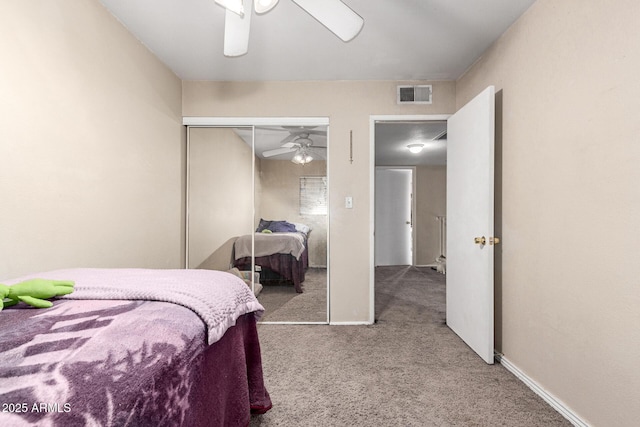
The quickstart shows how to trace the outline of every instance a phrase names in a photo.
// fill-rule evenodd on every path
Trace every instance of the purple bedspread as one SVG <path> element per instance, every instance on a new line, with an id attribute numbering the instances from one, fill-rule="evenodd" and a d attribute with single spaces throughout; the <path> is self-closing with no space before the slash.
<path id="1" fill-rule="evenodd" d="M 251 411 L 261 413 L 271 408 L 271 402 L 263 381 L 260 350 L 254 313 L 241 315 L 216 343 L 207 346 L 205 325 L 193 311 L 179 305 L 164 302 L 109 300 L 57 300 L 51 309 L 36 309 L 20 304 L 0 311 L 0 426 L 189 426 L 248 426 Z"/>
<path id="2" fill-rule="evenodd" d="M 207 339 L 209 343 L 214 343 L 233 325 L 239 316 L 251 312 L 260 317 L 264 309 L 240 277 L 221 271 L 173 269 L 138 269 L 134 268 L 124 269 L 79 268 L 43 272 L 1 282 L 10 285 L 27 279 L 40 278 L 62 280 L 73 280 L 75 284 L 74 292 L 61 298 L 90 300 L 97 299 L 165 301 L 185 306 L 198 314 L 207 327 Z"/>
<path id="3" fill-rule="evenodd" d="M 255 257 L 255 265 L 258 265 L 265 269 L 268 269 L 280 275 L 286 280 L 290 281 L 294 284 L 294 288 L 297 293 L 303 293 L 303 283 L 305 279 L 305 275 L 308 268 L 308 249 L 306 248 L 298 261 L 293 256 L 285 254 L 274 254 L 269 256 Z M 233 266 L 241 270 L 251 270 L 251 257 L 246 257 L 235 260 Z"/>

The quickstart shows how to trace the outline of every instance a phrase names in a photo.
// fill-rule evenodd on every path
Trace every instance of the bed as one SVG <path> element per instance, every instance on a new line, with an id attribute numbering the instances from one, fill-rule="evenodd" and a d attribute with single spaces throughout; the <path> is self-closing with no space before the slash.
<path id="1" fill-rule="evenodd" d="M 237 238 L 234 244 L 233 266 L 240 270 L 251 271 L 252 256 L 251 258 L 252 236 L 255 247 L 255 265 L 260 266 L 263 271 L 276 273 L 280 278 L 293 283 L 295 291 L 299 293 L 303 292 L 302 284 L 309 264 L 308 257 L 308 236 L 310 229 L 306 225 L 281 221 L 269 221 L 261 219 L 254 235 L 244 235 Z M 264 285 L 265 280 L 261 277 L 261 281 Z"/>
<path id="2" fill-rule="evenodd" d="M 0 310 L 0 425 L 77 426 L 93 425 L 120 426 L 248 426 L 251 413 L 264 413 L 271 408 L 270 397 L 264 385 L 260 349 L 256 326 L 263 309 L 243 280 L 228 273 L 206 270 L 83 269 L 53 271 L 2 282 L 8 285 L 34 277 L 75 281 L 75 292 L 54 300 L 54 307 L 37 310 L 22 303 Z"/>

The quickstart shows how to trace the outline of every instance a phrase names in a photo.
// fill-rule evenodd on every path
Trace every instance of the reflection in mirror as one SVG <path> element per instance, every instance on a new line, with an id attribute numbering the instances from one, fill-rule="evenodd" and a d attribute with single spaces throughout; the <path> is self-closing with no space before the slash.
<path id="1" fill-rule="evenodd" d="M 243 278 L 248 285 L 252 286 L 251 275 L 248 271 L 243 274 L 233 268 L 233 260 L 234 242 L 239 236 L 251 234 L 253 228 L 253 198 L 251 193 L 253 178 L 253 159 L 252 140 L 248 144 L 231 128 L 191 128 L 189 130 L 188 162 L 187 241 L 187 268 L 197 268 L 226 271 L 231 271 Z M 258 286 L 253 292 L 260 291 Z"/>
<path id="2" fill-rule="evenodd" d="M 265 308 L 264 322 L 327 322 L 327 161 L 327 126 L 291 127 L 255 127 L 255 191 L 254 244 L 255 255 L 253 262 L 262 286 L 258 299 Z M 244 236 L 236 241 L 235 265 L 242 270 L 250 270 L 251 259 L 245 251 L 241 255 L 238 248 L 247 246 L 250 236 Z M 237 133 L 245 140 L 250 141 L 251 132 L 240 128 Z M 248 240 L 242 244 L 242 239 Z"/>

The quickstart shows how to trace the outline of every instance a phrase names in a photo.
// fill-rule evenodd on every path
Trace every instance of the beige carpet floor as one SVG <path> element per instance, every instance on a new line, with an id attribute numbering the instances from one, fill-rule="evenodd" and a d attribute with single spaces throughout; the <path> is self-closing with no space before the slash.
<path id="1" fill-rule="evenodd" d="M 279 321 L 314 322 L 327 322 L 327 270 L 323 268 L 309 268 L 305 275 L 305 280 L 302 284 L 304 293 L 296 293 L 292 283 L 266 282 L 258 297 L 259 301 L 265 308 L 265 312 L 261 321 Z"/>
<path id="2" fill-rule="evenodd" d="M 445 324 L 445 295 L 444 276 L 428 268 L 400 267 L 381 267 L 376 269 L 376 324 L 367 326 L 285 325 L 259 325 L 265 380 L 273 401 L 273 409 L 266 414 L 252 417 L 250 426 L 546 426 L 571 426 L 566 420 L 499 364 L 487 365 L 460 340 Z"/>

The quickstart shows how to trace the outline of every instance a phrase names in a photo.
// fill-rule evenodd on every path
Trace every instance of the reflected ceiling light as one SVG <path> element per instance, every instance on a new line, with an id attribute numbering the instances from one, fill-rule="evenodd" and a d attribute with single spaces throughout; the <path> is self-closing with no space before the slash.
<path id="1" fill-rule="evenodd" d="M 256 0 L 254 4 L 254 8 L 256 13 L 261 14 L 265 13 L 269 11 L 273 8 L 275 7 L 279 0 Z"/>
<path id="2" fill-rule="evenodd" d="M 244 17 L 244 8 L 242 0 L 215 0 L 216 3 L 233 12 L 237 14 L 241 17 Z"/>
<path id="3" fill-rule="evenodd" d="M 308 153 L 306 149 L 302 148 L 298 150 L 297 150 L 295 155 L 294 156 L 291 161 L 295 164 L 304 165 L 311 162 L 314 158 Z"/>
<path id="4" fill-rule="evenodd" d="M 407 145 L 407 147 L 411 153 L 415 154 L 419 153 L 423 150 L 424 146 L 424 144 L 420 143 L 414 143 L 416 144 L 411 144 Z"/>

